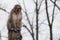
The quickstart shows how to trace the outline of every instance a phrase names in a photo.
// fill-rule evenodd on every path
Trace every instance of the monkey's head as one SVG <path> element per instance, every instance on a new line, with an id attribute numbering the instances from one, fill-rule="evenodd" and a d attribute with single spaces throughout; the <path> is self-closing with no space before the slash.
<path id="1" fill-rule="evenodd" d="M 17 4 L 16 6 L 15 4 L 15 7 L 13 9 L 15 13 L 19 14 L 21 11 L 21 6 Z"/>

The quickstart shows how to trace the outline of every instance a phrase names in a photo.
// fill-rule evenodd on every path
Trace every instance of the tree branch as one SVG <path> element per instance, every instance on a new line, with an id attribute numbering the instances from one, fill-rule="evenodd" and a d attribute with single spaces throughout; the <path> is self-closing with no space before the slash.
<path id="1" fill-rule="evenodd" d="M 33 1 L 35 4 L 37 3 L 33 0 Z"/>
<path id="2" fill-rule="evenodd" d="M 50 26 L 49 14 L 48 13 L 48 9 L 47 0 L 45 0 L 46 10 L 46 12 L 48 23 Z"/>
<path id="3" fill-rule="evenodd" d="M 40 3 L 38 10 L 39 11 L 41 7 L 42 3 L 44 0 L 42 0 Z"/>
<path id="4" fill-rule="evenodd" d="M 33 39 L 34 40 L 34 36 L 33 27 L 30 22 L 27 12 L 24 0 L 23 1 L 24 6 L 25 10 L 25 13 L 29 24 L 32 31 L 32 35 L 31 35 Z"/>
<path id="5" fill-rule="evenodd" d="M 28 29 L 26 25 L 23 25 L 23 27 L 25 27 L 28 31 L 31 35 L 32 34 L 30 30 Z"/>
<path id="6" fill-rule="evenodd" d="M 60 8 L 56 3 L 51 0 L 50 1 L 60 10 Z"/>
<path id="7" fill-rule="evenodd" d="M 25 10 L 25 13 L 29 24 L 31 28 L 32 31 L 33 29 L 33 28 L 30 22 L 26 9 L 25 5 L 24 0 L 23 1 L 24 6 Z"/>
<path id="8" fill-rule="evenodd" d="M 38 8 L 38 0 L 36 0 L 36 40 L 38 40 L 38 29 L 39 31 L 38 24 L 38 15 L 39 17 L 38 13 L 39 15 Z"/>
<path id="9" fill-rule="evenodd" d="M 54 18 L 55 6 L 57 0 L 55 0 L 53 10 L 52 19 L 51 26 L 53 24 Z"/>
<path id="10" fill-rule="evenodd" d="M 9 13 L 6 9 L 0 8 L 2 10 L 7 13 Z"/>
<path id="11" fill-rule="evenodd" d="M 31 32 L 27 27 L 28 26 L 24 25 L 22 26 L 25 27 L 28 31 L 32 37 L 33 39 L 33 34 Z"/>

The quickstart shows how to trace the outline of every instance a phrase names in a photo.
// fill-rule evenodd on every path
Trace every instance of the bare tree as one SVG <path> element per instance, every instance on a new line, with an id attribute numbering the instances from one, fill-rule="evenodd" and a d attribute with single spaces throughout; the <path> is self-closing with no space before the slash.
<path id="1" fill-rule="evenodd" d="M 38 27 L 39 29 L 38 24 L 38 20 L 39 12 L 41 5 L 43 1 L 44 0 L 42 0 L 40 4 L 39 3 L 38 5 L 38 0 L 36 0 L 36 2 L 33 0 L 34 4 L 35 2 L 36 9 L 35 7 L 36 11 L 36 37 L 35 35 L 36 39 L 37 40 L 38 40 L 38 29 L 39 31 Z M 25 9 L 25 11 L 24 11 L 26 15 L 28 22 L 32 31 L 32 34 L 29 29 L 29 27 L 28 29 L 26 25 L 23 26 L 29 31 L 29 32 L 31 35 L 33 39 L 34 40 L 35 40 L 34 36 L 33 27 L 31 23 L 30 22 L 27 12 L 24 1 L 23 2 Z M 37 6 L 39 5 L 39 7 Z"/>
<path id="2" fill-rule="evenodd" d="M 46 10 L 47 19 L 50 30 L 50 40 L 53 40 L 53 34 L 52 29 L 54 18 L 54 17 L 55 5 L 57 0 L 55 0 L 53 9 L 52 18 L 52 22 L 50 23 L 49 15 L 48 10 L 48 5 L 47 0 L 45 0 Z"/>
<path id="3" fill-rule="evenodd" d="M 52 27 L 53 26 L 53 21 L 54 21 L 54 11 L 55 11 L 55 5 L 60 10 L 60 7 L 56 4 L 56 0 L 55 0 L 55 2 L 52 1 L 52 0 L 50 0 L 54 4 L 54 7 L 53 7 L 53 13 L 52 13 L 52 22 L 50 24 L 49 13 L 48 13 L 48 5 L 47 5 L 47 0 L 45 0 L 45 4 L 46 4 L 46 15 L 47 15 L 48 24 L 50 29 L 50 40 L 53 40 Z M 33 0 L 34 3 L 34 2 L 36 7 L 35 9 L 36 9 L 36 36 L 35 37 L 36 37 L 36 40 L 38 40 L 38 30 L 39 30 L 39 27 L 38 27 L 38 17 L 39 17 L 39 12 L 41 5 L 42 4 L 43 0 L 40 2 L 40 5 L 38 4 L 38 0 L 36 0 L 36 2 Z M 32 34 L 31 31 L 29 30 L 29 28 L 27 28 L 27 26 L 25 24 L 24 26 L 28 31 L 30 33 L 33 39 L 34 40 L 35 38 L 34 37 L 33 27 L 32 24 L 30 23 L 29 17 L 28 17 L 28 14 L 25 6 L 25 4 L 23 0 L 24 7 L 25 7 L 25 11 L 24 10 L 25 13 L 30 26 L 32 31 Z M 38 5 L 40 6 L 38 7 Z M 33 35 L 32 35 L 33 34 Z"/>
<path id="4" fill-rule="evenodd" d="M 41 8 L 42 3 L 44 0 L 40 0 L 42 1 L 38 4 L 38 0 L 34 1 L 35 0 L 31 0 L 34 2 L 35 6 L 35 10 L 36 16 L 35 14 L 36 18 L 36 35 L 34 38 L 34 33 L 33 28 L 34 30 L 33 25 L 32 23 L 31 25 L 31 23 L 28 16 L 29 13 L 27 12 L 27 8 L 26 8 L 24 0 L 23 1 L 24 7 L 24 11 L 22 8 L 23 11 L 26 15 L 27 20 L 30 27 L 30 28 L 29 30 L 28 26 L 23 23 L 23 27 L 25 27 L 28 31 L 33 39 L 34 40 L 35 40 L 35 38 L 36 36 L 36 40 L 38 40 L 39 37 L 37 36 L 39 35 L 38 32 L 39 28 L 38 24 L 39 20 L 38 20 L 40 8 Z M 46 12 L 48 24 L 50 29 L 50 40 L 53 40 L 53 36 L 52 29 L 54 19 L 54 15 L 55 7 L 57 7 L 60 11 L 60 7 L 56 4 L 56 0 L 55 1 L 49 0 L 54 4 L 52 16 L 52 21 L 50 22 L 48 10 L 48 7 L 47 0 L 45 0 L 45 2 L 46 8 Z M 8 11 L 2 8 L 0 8 L 2 10 L 8 13 L 10 13 Z M 46 20 L 47 19 L 44 20 L 43 20 L 41 24 Z M 17 0 L 16 1 L 19 3 L 19 1 Z M 30 31 L 30 29 L 31 29 L 31 30 Z"/>

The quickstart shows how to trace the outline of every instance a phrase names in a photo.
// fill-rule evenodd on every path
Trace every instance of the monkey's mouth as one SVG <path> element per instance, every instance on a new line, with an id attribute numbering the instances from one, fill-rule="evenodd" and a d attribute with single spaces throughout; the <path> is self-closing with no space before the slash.
<path id="1" fill-rule="evenodd" d="M 21 8 L 18 8 L 17 11 L 19 14 L 21 12 Z"/>

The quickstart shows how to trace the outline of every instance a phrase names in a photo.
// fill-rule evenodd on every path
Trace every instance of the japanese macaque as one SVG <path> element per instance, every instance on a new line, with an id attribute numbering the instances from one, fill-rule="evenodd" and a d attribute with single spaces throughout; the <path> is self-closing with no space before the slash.
<path id="1" fill-rule="evenodd" d="M 17 40 L 16 38 L 21 38 L 19 39 L 18 40 L 22 39 L 22 37 L 20 33 L 22 25 L 22 19 L 21 6 L 19 5 L 15 5 L 15 7 L 11 10 L 7 24 L 8 34 L 9 40 Z M 18 35 L 18 36 L 17 37 L 17 35 Z M 20 35 L 20 36 L 19 37 L 19 35 Z"/>
<path id="2" fill-rule="evenodd" d="M 19 30 L 21 30 L 22 22 L 21 23 L 22 19 L 21 6 L 19 5 L 15 5 L 15 6 L 11 11 L 7 24 L 7 26 L 8 30 L 12 29 L 13 31 L 13 28 Z"/>

